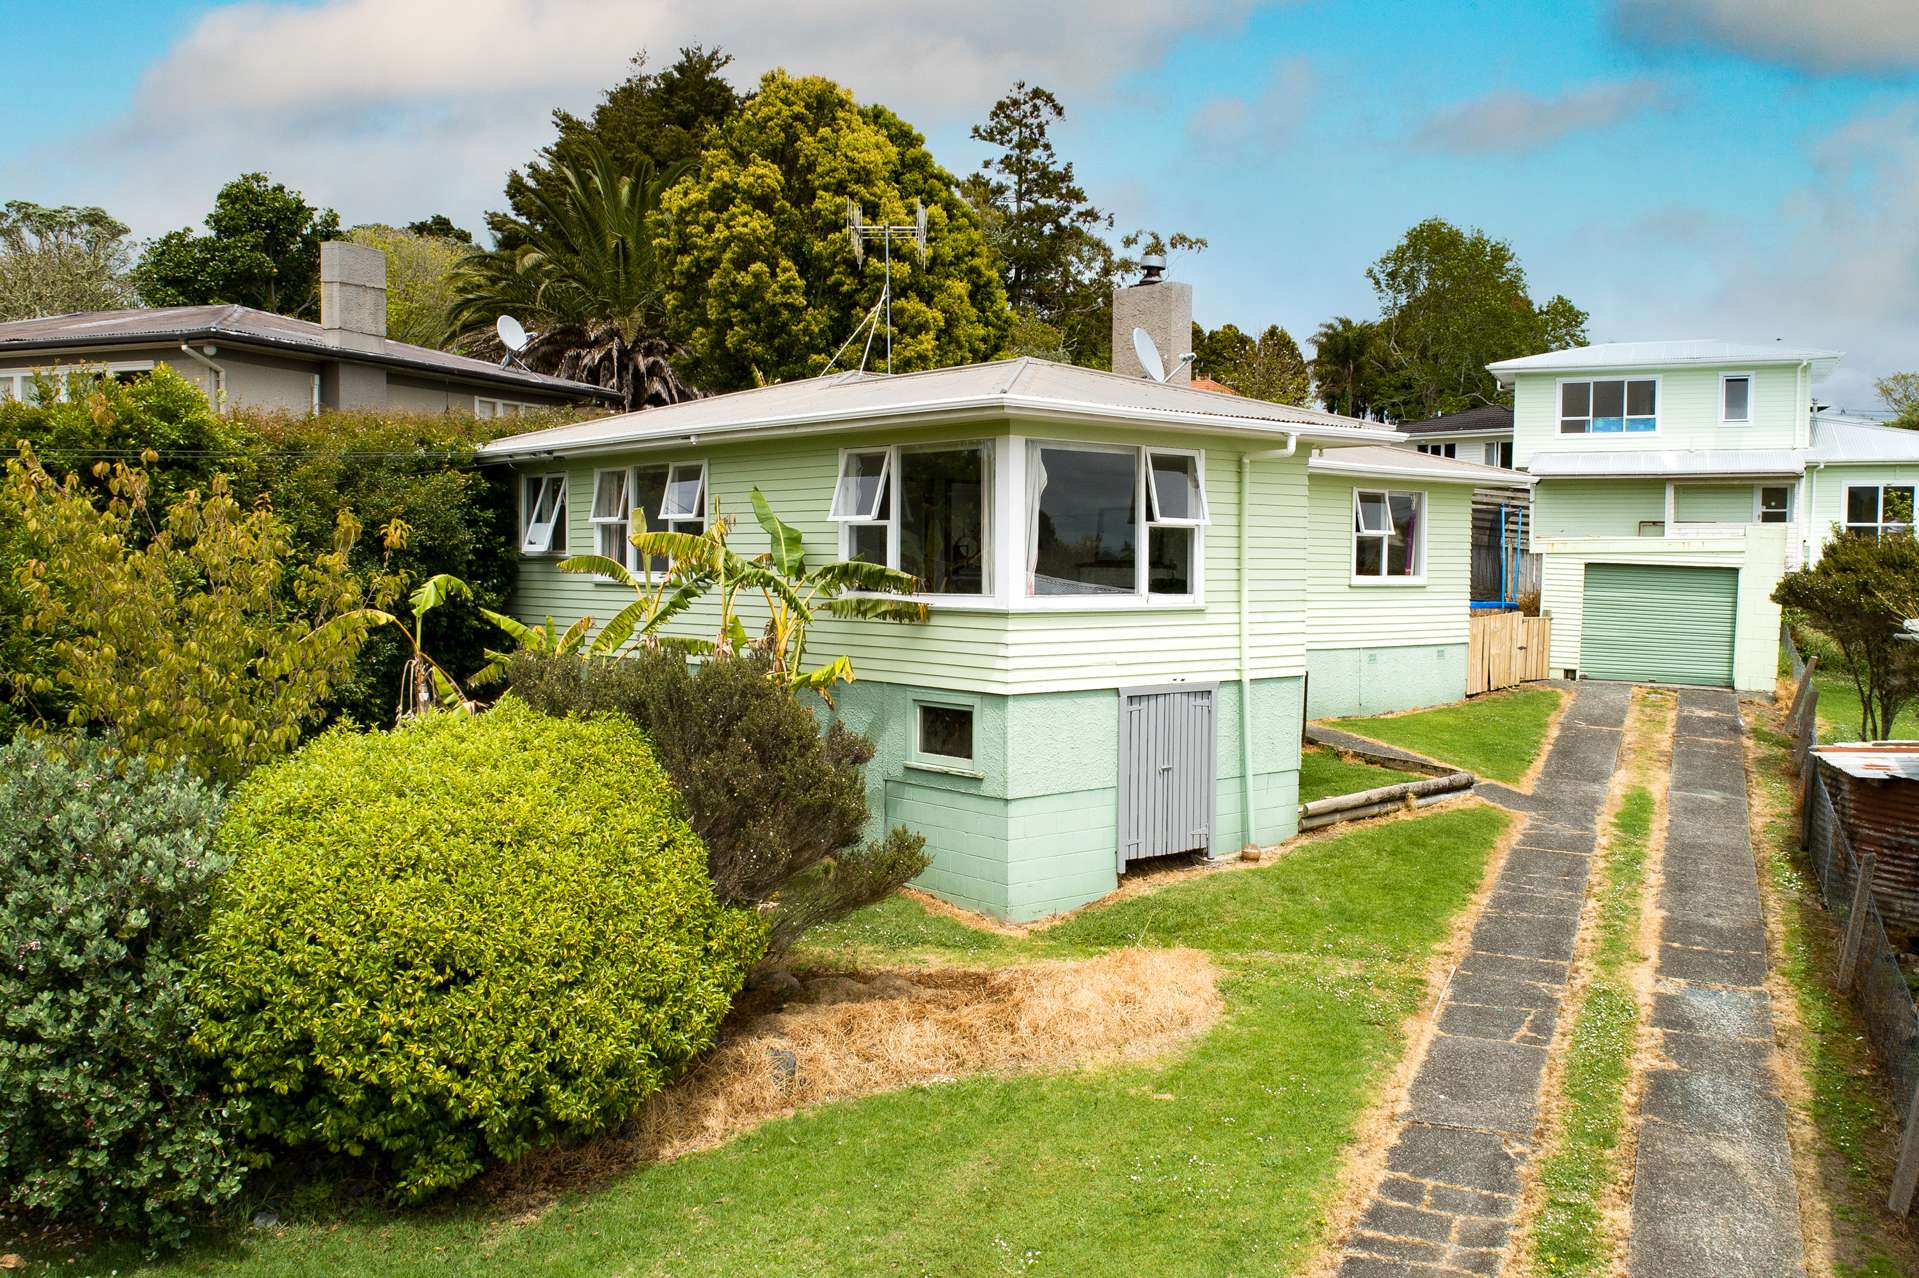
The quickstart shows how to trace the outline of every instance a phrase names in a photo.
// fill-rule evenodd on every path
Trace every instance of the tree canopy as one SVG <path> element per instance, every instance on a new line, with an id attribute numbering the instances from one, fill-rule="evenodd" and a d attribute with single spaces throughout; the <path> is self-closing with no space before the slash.
<path id="1" fill-rule="evenodd" d="M 1832 537 L 1814 564 L 1786 574 L 1775 589 L 1773 599 L 1827 636 L 1839 649 L 1861 700 L 1861 739 L 1874 740 L 1888 738 L 1903 709 L 1919 697 L 1919 645 L 1900 637 L 1911 606 L 1919 599 L 1919 543 L 1909 531 L 1881 536 L 1850 534 Z"/>
<path id="2" fill-rule="evenodd" d="M 1501 401 L 1496 383 L 1484 366 L 1491 362 L 1585 343 L 1586 314 L 1561 295 L 1537 304 L 1528 296 L 1525 273 L 1510 245 L 1475 228 L 1466 231 L 1439 218 L 1430 218 L 1409 229 L 1399 243 L 1366 270 L 1381 306 L 1374 353 L 1380 372 L 1376 405 L 1394 419 L 1420 419 Z"/>
<path id="3" fill-rule="evenodd" d="M 0 206 L 0 321 L 92 310 L 117 309 L 132 305 L 131 258 L 127 227 L 99 207 L 46 207 L 21 199 Z"/>
<path id="4" fill-rule="evenodd" d="M 347 235 L 352 242 L 380 249 L 386 258 L 387 336 L 397 340 L 439 349 L 449 341 L 449 312 L 457 298 L 451 277 L 469 250 L 451 238 L 377 224 L 354 227 Z"/>
<path id="5" fill-rule="evenodd" d="M 433 237 L 471 246 L 475 243 L 472 233 L 458 226 L 446 215 L 437 213 L 409 223 L 403 229 L 415 235 Z"/>
<path id="6" fill-rule="evenodd" d="M 136 268 L 135 277 L 142 300 L 152 306 L 234 303 L 301 317 L 318 312 L 317 285 L 321 242 L 340 237 L 341 222 L 334 210 L 311 207 L 300 193 L 257 172 L 244 174 L 222 187 L 205 222 L 208 234 L 200 235 L 187 228 L 170 232 L 151 243 Z"/>
<path id="7" fill-rule="evenodd" d="M 1883 401 L 1895 415 L 1888 424 L 1900 428 L 1919 429 L 1919 372 L 1896 372 L 1875 381 L 1875 387 Z"/>
<path id="8" fill-rule="evenodd" d="M 1371 418 L 1378 412 L 1382 396 L 1381 371 L 1378 359 L 1378 325 L 1339 315 L 1321 325 L 1312 338 L 1316 354 L 1311 363 L 1312 380 L 1324 407 L 1329 411 L 1360 418 Z"/>
<path id="9" fill-rule="evenodd" d="M 1196 323 L 1193 338 L 1196 373 L 1218 381 L 1242 395 L 1273 402 L 1301 405 L 1309 402 L 1311 383 L 1307 364 L 1296 342 L 1284 328 L 1270 324 L 1256 339 L 1229 323 L 1209 332 Z"/>
<path id="10" fill-rule="evenodd" d="M 847 232 L 848 201 L 858 205 L 868 221 L 907 222 L 918 199 L 927 211 L 929 242 L 925 265 L 911 249 L 893 252 L 893 364 L 900 371 L 985 360 L 1004 350 L 1010 319 L 996 258 L 952 175 L 935 163 L 921 135 L 883 106 L 857 104 L 849 91 L 830 80 L 773 71 L 735 116 L 715 131 L 695 170 L 665 193 L 662 239 L 668 279 L 665 301 L 673 335 L 691 353 L 690 376 L 703 390 L 718 391 L 819 374 L 880 297 L 879 264 L 869 255 L 863 268 L 855 259 Z"/>

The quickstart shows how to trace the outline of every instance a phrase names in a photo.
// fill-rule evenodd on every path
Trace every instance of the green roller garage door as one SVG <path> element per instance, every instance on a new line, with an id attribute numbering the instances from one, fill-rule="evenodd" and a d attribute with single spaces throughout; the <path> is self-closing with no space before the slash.
<path id="1" fill-rule="evenodd" d="M 1579 670 L 1582 677 L 1730 687 L 1733 680 L 1737 576 L 1735 569 L 1593 563 L 1586 566 Z"/>

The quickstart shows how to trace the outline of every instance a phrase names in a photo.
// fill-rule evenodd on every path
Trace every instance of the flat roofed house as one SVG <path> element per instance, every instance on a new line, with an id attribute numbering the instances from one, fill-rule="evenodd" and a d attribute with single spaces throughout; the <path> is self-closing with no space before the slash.
<path id="1" fill-rule="evenodd" d="M 515 416 L 526 410 L 563 405 L 617 403 L 617 392 L 387 338 L 384 256 L 378 249 L 334 240 L 321 245 L 321 320 L 317 323 L 232 304 L 85 312 L 0 323 L 0 400 L 30 398 L 40 376 L 92 372 L 125 378 L 165 365 L 202 388 L 216 407 L 245 406 L 293 412 L 362 408 L 470 412 L 483 416 Z"/>
<path id="2" fill-rule="evenodd" d="M 1542 607 L 1553 615 L 1552 666 L 1580 676 L 1771 689 L 1775 680 L 1780 613 L 1770 594 L 1785 571 L 1813 560 L 1832 536 L 1910 527 L 1919 479 L 1919 434 L 1820 417 L 1812 393 L 1841 357 L 1829 350 L 1703 340 L 1603 344 L 1489 364 L 1490 369 L 1515 395 L 1515 463 L 1535 477 L 1532 548 L 1543 555 Z"/>

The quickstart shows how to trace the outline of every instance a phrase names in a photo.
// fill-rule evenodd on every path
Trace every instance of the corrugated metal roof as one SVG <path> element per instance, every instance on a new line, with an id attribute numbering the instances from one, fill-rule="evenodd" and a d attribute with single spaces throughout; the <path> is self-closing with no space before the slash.
<path id="1" fill-rule="evenodd" d="M 1919 781 L 1919 741 L 1881 741 L 1834 744 L 1816 748 L 1813 753 L 1826 763 L 1850 776 L 1870 780 L 1899 780 Z"/>
<path id="2" fill-rule="evenodd" d="M 1416 422 L 1398 424 L 1396 429 L 1409 436 L 1462 433 L 1512 433 L 1514 425 L 1513 411 L 1509 406 L 1495 404 L 1481 406 Z"/>
<path id="3" fill-rule="evenodd" d="M 837 432 L 890 422 L 999 415 L 1154 422 L 1176 427 L 1271 437 L 1299 434 L 1315 439 L 1390 442 L 1402 438 L 1390 428 L 1312 409 L 1273 403 L 1029 358 L 901 374 L 843 372 L 512 436 L 488 444 L 481 453 L 496 458 L 645 446 L 692 437 L 797 431 Z"/>
<path id="4" fill-rule="evenodd" d="M 1797 476 L 1804 472 L 1803 453 L 1789 449 L 1714 450 L 1623 450 L 1543 452 L 1533 454 L 1525 464 L 1538 477 Z"/>
<path id="5" fill-rule="evenodd" d="M 1427 482 L 1460 483 L 1481 486 L 1528 487 L 1534 482 L 1533 477 L 1522 472 L 1451 459 L 1388 446 L 1365 445 L 1321 448 L 1315 451 L 1309 463 L 1310 472 L 1355 476 L 1382 475 L 1415 479 Z"/>
<path id="6" fill-rule="evenodd" d="M 39 348 L 49 351 L 140 343 L 193 341 L 219 339 L 452 375 L 503 385 L 513 385 L 605 400 L 617 398 L 617 393 L 600 387 L 499 365 L 483 360 L 385 338 L 380 351 L 338 347 L 328 342 L 321 324 L 238 305 L 224 304 L 75 313 L 0 323 L 0 357 L 28 354 Z"/>
<path id="7" fill-rule="evenodd" d="M 1650 369 L 1683 365 L 1716 365 L 1731 366 L 1813 362 L 1815 378 L 1824 376 L 1843 355 L 1835 350 L 1791 347 L 1780 344 L 1741 343 L 1712 339 L 1601 343 L 1495 362 L 1486 367 L 1504 382 L 1515 373 L 1545 371 L 1579 371 L 1597 369 Z"/>
<path id="8" fill-rule="evenodd" d="M 1816 415 L 1813 420 L 1812 446 L 1805 455 L 1806 460 L 1814 462 L 1892 462 L 1919 463 L 1919 430 L 1828 419 Z"/>

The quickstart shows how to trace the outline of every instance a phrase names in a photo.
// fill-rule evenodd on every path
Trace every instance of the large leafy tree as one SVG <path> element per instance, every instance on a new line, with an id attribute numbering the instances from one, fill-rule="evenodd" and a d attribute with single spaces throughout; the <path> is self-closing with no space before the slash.
<path id="1" fill-rule="evenodd" d="M 1876 380 L 1875 387 L 1883 401 L 1895 413 L 1889 425 L 1909 429 L 1919 429 L 1919 372 L 1896 372 Z"/>
<path id="2" fill-rule="evenodd" d="M 317 284 L 321 242 L 340 236 L 341 224 L 335 211 L 311 207 L 300 193 L 257 172 L 244 174 L 222 187 L 206 220 L 207 235 L 185 228 L 162 235 L 149 246 L 134 272 L 140 295 L 147 304 L 157 306 L 236 303 L 278 313 L 305 316 L 318 312 Z"/>
<path id="3" fill-rule="evenodd" d="M 1499 401 L 1499 391 L 1486 363 L 1584 343 L 1586 314 L 1562 296 L 1537 305 L 1528 296 L 1524 271 L 1510 245 L 1477 229 L 1465 230 L 1434 217 L 1410 228 L 1400 242 L 1366 270 L 1382 309 L 1377 334 L 1377 359 L 1383 371 L 1382 407 L 1392 418 L 1425 418 Z"/>
<path id="4" fill-rule="evenodd" d="M 723 75 L 732 55 L 698 45 L 680 49 L 678 59 L 664 70 L 648 71 L 645 51 L 631 58 L 631 74 L 604 93 L 590 114 L 583 118 L 561 109 L 552 113 L 557 136 L 523 169 L 509 174 L 504 185 L 510 212 L 488 214 L 489 225 L 499 246 L 512 247 L 525 225 L 544 230 L 545 205 L 563 197 L 563 170 L 589 164 L 594 150 L 605 151 L 621 171 L 633 173 L 645 162 L 661 173 L 697 159 L 714 129 L 736 115 L 743 99 Z"/>
<path id="5" fill-rule="evenodd" d="M 1338 316 L 1322 324 L 1312 338 L 1316 352 L 1309 368 L 1323 406 L 1329 411 L 1360 418 L 1372 418 L 1381 399 L 1377 325 L 1368 321 L 1356 321 L 1346 316 Z"/>
<path id="6" fill-rule="evenodd" d="M 472 233 L 457 225 L 447 215 L 436 213 L 405 225 L 405 230 L 415 235 L 432 237 L 470 246 L 475 243 Z"/>
<path id="7" fill-rule="evenodd" d="M 1773 599 L 1818 630 L 1837 646 L 1846 672 L 1853 680 L 1862 705 L 1859 732 L 1864 740 L 1888 738 L 1904 708 L 1919 699 L 1919 644 L 1900 637 L 1914 601 L 1919 601 L 1919 543 L 1910 532 L 1877 537 L 1854 535 L 1835 536 L 1825 547 L 1816 563 L 1785 575 L 1775 589 Z"/>
<path id="8" fill-rule="evenodd" d="M 679 168 L 660 175 L 646 159 L 627 170 L 604 145 L 582 142 L 578 160 L 556 164 L 550 184 L 529 194 L 536 217 L 530 221 L 511 220 L 500 248 L 468 255 L 454 276 L 452 323 L 471 345 L 488 350 L 496 318 L 509 313 L 533 331 L 533 339 L 520 358 L 534 370 L 617 389 L 627 409 L 678 402 L 692 394 L 676 366 L 682 352 L 666 337 L 666 274 L 659 249 L 662 192 L 679 176 Z"/>
<path id="9" fill-rule="evenodd" d="M 46 207 L 27 201 L 11 201 L 0 207 L 0 321 L 82 311 L 116 309 L 130 305 L 133 299 L 128 228 L 99 207 Z"/>
<path id="10" fill-rule="evenodd" d="M 918 200 L 927 212 L 929 239 L 926 261 L 898 244 L 893 253 L 893 365 L 899 371 L 984 360 L 1004 349 L 1010 319 L 996 257 L 952 176 L 936 164 L 920 135 L 885 107 L 857 104 L 850 92 L 828 79 L 768 73 L 737 116 L 716 131 L 696 170 L 666 193 L 661 244 L 669 275 L 666 303 L 673 331 L 693 355 L 692 377 L 704 390 L 721 391 L 821 373 L 880 298 L 878 262 L 857 263 L 846 231 L 849 200 L 871 221 L 907 223 Z"/>
<path id="11" fill-rule="evenodd" d="M 1307 364 L 1296 342 L 1284 328 L 1270 324 L 1256 339 L 1229 323 L 1209 332 L 1194 324 L 1194 348 L 1197 372 L 1220 382 L 1242 395 L 1278 403 L 1305 404 L 1311 396 L 1311 380 Z"/>
<path id="12" fill-rule="evenodd" d="M 354 227 L 347 235 L 353 242 L 381 250 L 386 259 L 387 335 L 396 340 L 437 348 L 447 345 L 449 338 L 448 316 L 456 297 L 451 278 L 469 250 L 450 238 L 377 224 Z"/>

